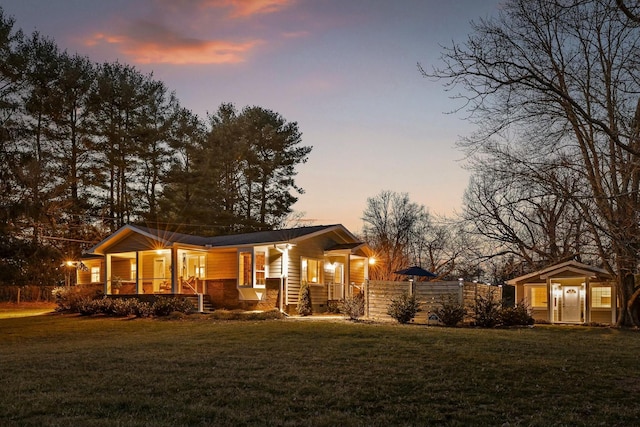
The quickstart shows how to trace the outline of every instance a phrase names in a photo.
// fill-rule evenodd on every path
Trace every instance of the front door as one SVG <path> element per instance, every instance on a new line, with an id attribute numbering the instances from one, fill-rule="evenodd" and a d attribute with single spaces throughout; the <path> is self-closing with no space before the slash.
<path id="1" fill-rule="evenodd" d="M 562 321 L 567 322 L 580 322 L 581 318 L 580 315 L 581 311 L 580 308 L 580 286 L 563 286 L 563 304 Z"/>

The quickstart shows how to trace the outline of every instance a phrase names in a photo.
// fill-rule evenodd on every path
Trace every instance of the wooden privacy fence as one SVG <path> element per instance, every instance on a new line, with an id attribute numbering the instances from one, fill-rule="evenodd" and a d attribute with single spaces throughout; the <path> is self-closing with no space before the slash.
<path id="1" fill-rule="evenodd" d="M 429 321 L 429 316 L 433 311 L 441 306 L 442 301 L 448 298 L 454 298 L 468 309 L 472 307 L 477 295 L 486 296 L 492 290 L 496 299 L 501 299 L 503 290 L 499 287 L 483 284 L 459 281 L 417 282 L 405 281 L 401 282 L 393 281 L 367 281 L 364 288 L 365 306 L 365 317 L 377 320 L 394 320 L 386 313 L 391 300 L 399 297 L 404 293 L 414 294 L 421 305 L 421 310 L 413 321 L 417 323 L 438 323 L 433 320 Z"/>

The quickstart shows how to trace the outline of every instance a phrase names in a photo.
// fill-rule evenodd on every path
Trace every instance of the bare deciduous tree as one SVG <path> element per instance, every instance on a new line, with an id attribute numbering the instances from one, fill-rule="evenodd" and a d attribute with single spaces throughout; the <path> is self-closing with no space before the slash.
<path id="1" fill-rule="evenodd" d="M 447 276 L 456 268 L 456 261 L 462 252 L 449 223 L 436 224 L 424 206 L 411 202 L 407 193 L 398 193 L 390 191 L 382 191 L 375 197 L 367 199 L 367 206 L 363 214 L 364 226 L 363 230 L 364 238 L 374 249 L 381 262 L 370 271 L 370 278 L 378 280 L 388 280 L 403 279 L 394 272 L 412 265 L 418 265 L 437 274 L 440 277 Z"/>
<path id="2" fill-rule="evenodd" d="M 465 44 L 455 44 L 443 52 L 444 67 L 429 73 L 420 68 L 426 76 L 446 79 L 450 89 L 463 87 L 462 97 L 472 119 L 479 124 L 478 132 L 465 142 L 466 149 L 475 150 L 491 146 L 495 137 L 504 137 L 537 147 L 541 154 L 558 151 L 567 155 L 568 166 L 582 175 L 589 197 L 575 197 L 565 189 L 565 193 L 595 231 L 602 264 L 618 276 L 618 296 L 622 310 L 618 324 L 640 324 L 633 274 L 637 271 L 640 245 L 640 232 L 638 224 L 640 177 L 640 110 L 639 106 L 640 78 L 637 70 L 640 59 L 640 28 L 623 13 L 614 0 L 513 0 L 506 3 L 498 18 L 477 22 Z M 605 250 L 609 241 L 611 252 Z"/>

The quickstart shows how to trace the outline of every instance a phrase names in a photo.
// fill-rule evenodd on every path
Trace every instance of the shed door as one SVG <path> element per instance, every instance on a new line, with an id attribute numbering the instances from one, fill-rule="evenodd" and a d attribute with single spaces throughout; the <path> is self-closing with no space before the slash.
<path id="1" fill-rule="evenodd" d="M 569 322 L 580 322 L 580 287 L 576 286 L 563 286 L 563 310 L 562 321 Z"/>

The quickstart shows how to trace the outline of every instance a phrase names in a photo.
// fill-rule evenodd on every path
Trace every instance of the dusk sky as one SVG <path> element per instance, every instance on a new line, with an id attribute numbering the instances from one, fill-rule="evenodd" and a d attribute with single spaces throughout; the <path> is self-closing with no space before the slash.
<path id="1" fill-rule="evenodd" d="M 460 209 L 469 174 L 463 168 L 463 154 L 455 148 L 455 141 L 474 130 L 461 113 L 445 114 L 461 104 L 450 99 L 441 82 L 428 80 L 419 74 L 417 62 L 427 69 L 439 64 L 440 45 L 450 45 L 452 40 L 464 41 L 470 30 L 470 21 L 496 14 L 501 0 L 82 0 L 0 0 L 5 13 L 15 18 L 17 27 L 29 34 L 35 30 L 54 39 L 62 50 L 87 56 L 95 62 L 118 62 L 130 64 L 162 81 L 175 92 L 182 105 L 204 118 L 207 112 L 215 112 L 222 102 L 232 102 L 239 109 L 252 104 L 281 113 L 286 120 L 297 122 L 303 135 L 303 145 L 314 146 L 307 163 L 299 166 L 296 183 L 306 191 L 293 208 L 304 213 L 310 224 L 342 223 L 353 232 L 360 232 L 366 200 L 384 190 L 409 193 L 411 201 L 424 205 L 431 213 L 449 216 Z"/>

